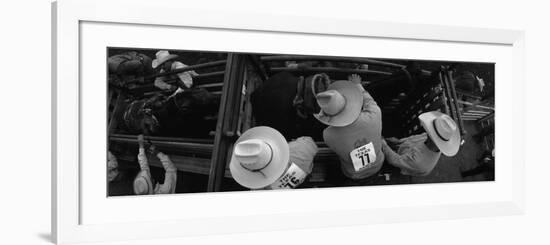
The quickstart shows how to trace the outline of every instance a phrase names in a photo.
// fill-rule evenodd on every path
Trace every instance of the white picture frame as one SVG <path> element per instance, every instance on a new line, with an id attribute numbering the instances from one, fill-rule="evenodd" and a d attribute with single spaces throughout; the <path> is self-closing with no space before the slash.
<path id="1" fill-rule="evenodd" d="M 268 16 L 250 12 L 237 13 L 220 11 L 190 10 L 182 2 L 133 0 L 131 5 L 121 1 L 63 0 L 52 3 L 53 52 L 52 81 L 52 237 L 57 244 L 81 242 L 108 241 L 177 237 L 195 235 L 305 228 L 427 220 L 521 214 L 524 210 L 524 117 L 520 116 L 524 108 L 524 35 L 522 31 L 367 21 L 275 15 Z M 443 187 L 432 185 L 425 185 L 421 187 L 401 187 L 379 188 L 375 190 L 397 193 L 399 188 L 409 188 L 411 192 L 434 193 L 441 196 L 448 187 L 477 191 L 471 200 L 442 202 L 412 201 L 408 204 L 399 204 L 399 199 L 387 202 L 383 208 L 384 200 L 370 207 L 324 209 L 319 207 L 308 212 L 303 210 L 274 212 L 275 208 L 267 208 L 248 213 L 240 211 L 225 216 L 216 213 L 188 218 L 184 215 L 168 220 L 129 219 L 102 223 L 98 221 L 88 224 L 82 222 L 83 202 L 87 199 L 82 187 L 82 160 L 82 107 L 81 103 L 82 59 L 82 23 L 114 23 L 141 27 L 186 28 L 215 31 L 235 30 L 250 33 L 284 34 L 348 38 L 374 38 L 384 40 L 428 41 L 451 45 L 460 43 L 503 47 L 511 53 L 508 60 L 514 69 L 506 70 L 507 82 L 497 85 L 497 108 L 508 108 L 509 115 L 497 116 L 498 122 L 510 119 L 508 123 L 497 126 L 496 133 L 507 131 L 511 140 L 504 144 L 497 142 L 501 150 L 496 151 L 497 155 L 509 154 L 507 161 L 511 162 L 503 178 L 497 178 L 494 185 L 473 184 L 466 186 L 447 185 Z M 237 197 L 242 200 L 300 198 L 299 195 L 313 195 L 309 189 L 289 192 L 225 193 L 204 198 L 193 196 L 196 203 L 208 206 L 205 200 L 219 201 L 223 199 Z M 346 188 L 341 191 L 341 198 L 348 198 L 373 189 Z M 498 99 L 510 93 L 510 80 L 514 80 L 515 102 L 508 107 L 507 102 Z M 157 197 L 153 202 L 172 202 L 187 196 Z M 486 199 L 480 198 L 484 190 L 489 191 L 496 187 L 500 194 Z M 325 190 L 322 195 L 335 195 L 334 190 Z M 142 200 L 133 198 L 134 203 Z"/>

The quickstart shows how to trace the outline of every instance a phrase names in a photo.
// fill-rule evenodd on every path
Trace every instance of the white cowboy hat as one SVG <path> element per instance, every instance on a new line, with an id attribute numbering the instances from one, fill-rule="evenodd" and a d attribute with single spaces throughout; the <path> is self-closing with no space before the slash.
<path id="1" fill-rule="evenodd" d="M 443 113 L 436 111 L 432 111 L 430 112 L 426 112 L 419 115 L 419 119 L 422 126 L 424 128 L 428 135 L 444 155 L 449 156 L 454 156 L 458 152 L 460 144 L 461 138 L 457 125 L 453 119 L 449 116 Z"/>
<path id="2" fill-rule="evenodd" d="M 160 65 L 167 61 L 178 57 L 178 55 L 172 54 L 165 50 L 161 50 L 156 53 L 156 60 L 155 58 L 152 62 L 152 68 L 154 69 L 158 67 Z"/>
<path id="3" fill-rule="evenodd" d="M 144 171 L 140 171 L 134 180 L 133 184 L 134 192 L 136 195 L 140 195 L 153 194 L 154 189 L 153 186 L 150 174 L 148 172 Z"/>
<path id="4" fill-rule="evenodd" d="M 341 127 L 346 126 L 354 122 L 359 116 L 361 112 L 363 101 L 362 93 L 357 86 L 357 85 L 345 80 L 340 80 L 330 84 L 326 91 L 317 94 L 316 99 L 318 104 L 321 109 L 319 113 L 314 115 L 319 121 L 327 125 L 332 126 Z"/>
<path id="5" fill-rule="evenodd" d="M 289 147 L 287 142 L 283 135 L 276 130 L 272 128 L 264 126 L 259 126 L 248 130 L 236 141 L 233 151 L 229 166 L 231 174 L 237 183 L 245 187 L 252 189 L 258 189 L 263 188 L 275 182 L 286 170 L 289 160 Z"/>

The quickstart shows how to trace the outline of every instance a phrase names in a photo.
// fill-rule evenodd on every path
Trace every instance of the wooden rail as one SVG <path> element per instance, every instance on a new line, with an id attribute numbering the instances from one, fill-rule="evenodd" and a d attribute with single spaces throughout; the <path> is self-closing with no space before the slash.
<path id="1" fill-rule="evenodd" d="M 340 62 L 355 63 L 373 65 L 389 67 L 397 68 L 401 69 L 407 67 L 404 65 L 398 64 L 376 60 L 366 58 L 344 57 L 320 56 L 314 56 L 292 55 L 275 55 L 273 56 L 261 56 L 259 60 L 268 62 L 271 61 L 327 61 Z"/>
<path id="2" fill-rule="evenodd" d="M 208 68 L 225 65 L 226 64 L 226 60 L 218 60 L 220 61 L 216 61 L 199 64 L 190 66 L 183 68 L 176 69 L 172 71 L 154 74 L 145 77 L 146 80 L 158 77 L 171 75 L 193 70 L 197 70 L 201 69 Z"/>
<path id="3" fill-rule="evenodd" d="M 168 138 L 156 137 L 153 139 L 148 139 L 145 136 L 146 140 L 148 140 L 153 144 L 159 148 L 159 150 L 164 151 L 176 152 L 179 154 L 184 154 L 204 156 L 211 156 L 214 148 L 212 141 L 208 142 L 197 139 L 191 139 L 187 140 L 183 139 Z M 130 137 L 119 135 L 110 135 L 109 140 L 113 142 L 126 143 L 137 146 L 139 141 L 134 137 Z"/>
<path id="4" fill-rule="evenodd" d="M 327 67 L 317 67 L 297 68 L 277 67 L 273 67 L 269 69 L 274 73 L 278 72 L 282 72 L 284 71 L 294 73 L 306 73 L 310 72 L 315 73 L 338 73 L 361 74 L 374 74 L 386 75 L 390 75 L 394 74 L 390 72 L 370 70 L 360 69 L 341 68 Z"/>
<path id="5" fill-rule="evenodd" d="M 226 165 L 231 156 L 230 151 L 232 145 L 236 138 L 241 105 L 241 99 L 244 81 L 245 71 L 245 56 L 241 54 L 237 54 L 229 53 L 227 60 L 224 79 L 224 85 L 222 89 L 220 106 L 218 114 L 219 119 L 216 126 L 216 133 L 214 141 L 215 148 L 212 155 L 212 159 L 208 183 L 207 191 L 211 192 L 220 190 L 223 177 L 226 172 Z"/>

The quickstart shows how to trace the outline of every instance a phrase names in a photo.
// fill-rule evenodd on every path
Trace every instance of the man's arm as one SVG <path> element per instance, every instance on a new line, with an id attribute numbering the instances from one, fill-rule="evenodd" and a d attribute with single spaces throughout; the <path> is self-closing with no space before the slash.
<path id="1" fill-rule="evenodd" d="M 289 144 L 291 159 L 294 159 L 294 163 L 296 164 L 309 175 L 312 171 L 313 167 L 313 160 L 318 151 L 318 147 L 317 146 L 312 138 L 308 136 L 303 136 L 305 137 L 300 137 L 288 143 Z"/>
<path id="2" fill-rule="evenodd" d="M 381 110 L 374 99 L 372 97 L 363 87 L 363 86 L 360 85 L 360 88 L 362 92 L 363 96 L 363 103 L 362 112 L 366 112 L 374 116 L 380 116 L 381 114 Z"/>
<path id="3" fill-rule="evenodd" d="M 177 169 L 169 157 L 169 156 L 161 152 L 158 152 L 156 155 L 157 157 L 161 162 L 165 171 L 177 171 Z"/>
<path id="4" fill-rule="evenodd" d="M 184 72 L 178 73 L 177 75 L 180 79 L 183 84 L 180 84 L 180 88 L 182 85 L 184 89 L 186 89 L 191 88 L 193 84 L 193 80 L 192 76 L 195 75 L 199 75 L 194 71 L 186 71 Z M 175 71 L 175 69 L 179 69 L 187 67 L 188 66 L 178 61 L 177 61 L 173 63 L 172 67 Z"/>
<path id="5" fill-rule="evenodd" d="M 155 78 L 154 85 L 156 87 L 162 90 L 173 90 L 174 88 L 174 86 L 165 82 L 165 77 L 163 76 L 161 77 L 159 77 Z"/>
<path id="6" fill-rule="evenodd" d="M 175 193 L 175 191 L 177 180 L 177 169 L 169 157 L 169 156 L 159 151 L 156 155 L 161 162 L 165 171 L 165 176 L 163 184 L 156 191 L 156 193 L 163 194 L 171 194 Z"/>
<path id="7" fill-rule="evenodd" d="M 149 166 L 147 158 L 145 152 L 144 143 L 144 139 L 143 135 L 139 134 L 138 137 L 139 150 L 137 158 L 138 158 L 138 162 L 140 166 L 141 170 L 149 171 Z"/>
<path id="8" fill-rule="evenodd" d="M 403 170 L 410 173 L 416 173 L 420 174 L 421 171 L 415 167 L 413 163 L 414 161 L 414 156 L 402 155 L 400 155 L 392 150 L 387 144 L 385 140 L 383 140 L 382 143 L 382 152 L 384 153 L 386 161 L 390 164 Z"/>
<path id="9" fill-rule="evenodd" d="M 362 112 L 366 112 L 370 117 L 379 118 L 381 118 L 381 110 L 374 99 L 372 97 L 364 88 L 362 85 L 360 76 L 356 74 L 353 74 L 348 77 L 348 80 L 357 85 L 357 86 L 362 93 L 363 97 L 363 101 Z"/>

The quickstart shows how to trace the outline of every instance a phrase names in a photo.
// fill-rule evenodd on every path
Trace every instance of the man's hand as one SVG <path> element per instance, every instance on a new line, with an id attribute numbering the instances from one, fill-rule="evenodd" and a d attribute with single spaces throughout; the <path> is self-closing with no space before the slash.
<path id="1" fill-rule="evenodd" d="M 353 83 L 356 84 L 361 85 L 361 80 L 362 78 L 357 74 L 353 74 L 349 76 L 348 75 L 348 80 Z"/>

